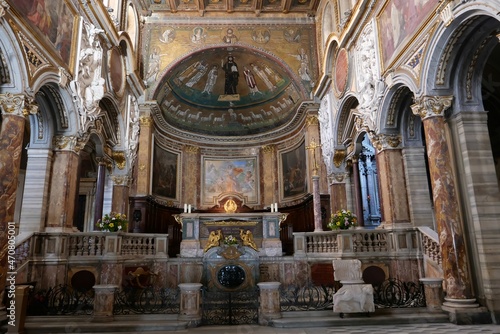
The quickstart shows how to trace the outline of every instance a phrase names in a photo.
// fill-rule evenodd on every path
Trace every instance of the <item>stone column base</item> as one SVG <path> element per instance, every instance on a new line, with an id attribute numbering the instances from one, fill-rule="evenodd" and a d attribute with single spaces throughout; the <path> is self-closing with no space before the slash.
<path id="1" fill-rule="evenodd" d="M 445 298 L 446 302 L 442 305 L 442 310 L 448 313 L 449 318 L 450 322 L 459 325 L 486 324 L 492 323 L 492 318 L 486 307 L 480 307 L 474 303 L 475 306 L 457 306 L 450 306 L 453 305 L 457 305 L 457 303 L 453 303 L 453 301 L 448 300 Z"/>

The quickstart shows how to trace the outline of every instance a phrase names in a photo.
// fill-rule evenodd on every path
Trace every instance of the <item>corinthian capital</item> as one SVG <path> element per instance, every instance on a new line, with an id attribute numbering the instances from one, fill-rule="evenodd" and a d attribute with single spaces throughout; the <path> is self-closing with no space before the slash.
<path id="1" fill-rule="evenodd" d="M 53 139 L 54 146 L 56 150 L 65 151 L 70 151 L 79 152 L 81 149 L 81 144 L 77 136 L 68 136 L 58 135 L 60 136 L 55 136 Z"/>
<path id="2" fill-rule="evenodd" d="M 373 136 L 372 141 L 374 145 L 379 152 L 386 149 L 393 149 L 398 148 L 402 141 L 400 135 L 396 134 L 378 134 L 375 136 Z"/>
<path id="3" fill-rule="evenodd" d="M 423 119 L 430 117 L 440 116 L 444 116 L 444 112 L 450 107 L 452 102 L 453 96 L 421 96 L 414 99 L 415 103 L 411 107 L 413 114 L 419 116 Z"/>
<path id="4" fill-rule="evenodd" d="M 24 116 L 25 95 L 19 94 L 5 93 L 7 94 L 0 94 L 0 107 L 2 115 L 7 115 Z"/>

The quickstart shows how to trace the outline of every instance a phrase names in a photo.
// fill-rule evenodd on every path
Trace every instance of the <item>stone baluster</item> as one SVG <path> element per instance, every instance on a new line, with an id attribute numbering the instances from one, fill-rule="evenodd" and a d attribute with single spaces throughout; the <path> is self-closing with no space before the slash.
<path id="1" fill-rule="evenodd" d="M 272 319 L 278 319 L 282 317 L 280 306 L 280 296 L 279 289 L 281 282 L 261 282 L 257 284 L 260 290 L 260 300 L 259 313 L 258 320 L 260 325 L 268 325 Z"/>

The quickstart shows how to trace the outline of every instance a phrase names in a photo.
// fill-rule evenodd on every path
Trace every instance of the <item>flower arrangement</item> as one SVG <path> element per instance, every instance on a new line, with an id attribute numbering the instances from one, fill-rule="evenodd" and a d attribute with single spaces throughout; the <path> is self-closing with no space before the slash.
<path id="1" fill-rule="evenodd" d="M 112 212 L 108 214 L 105 214 L 103 218 L 98 220 L 97 225 L 100 229 L 102 231 L 116 232 L 119 231 L 126 231 L 128 222 L 125 214 Z"/>
<path id="2" fill-rule="evenodd" d="M 342 209 L 343 210 L 339 210 L 334 214 L 333 212 L 331 215 L 330 221 L 327 226 L 329 228 L 332 230 L 343 229 L 347 229 L 351 227 L 356 226 L 357 220 L 356 215 L 354 215 L 351 211 Z"/>
<path id="3" fill-rule="evenodd" d="M 224 238 L 224 244 L 228 245 L 229 246 L 237 245 L 238 244 L 238 240 L 234 236 L 230 235 Z"/>

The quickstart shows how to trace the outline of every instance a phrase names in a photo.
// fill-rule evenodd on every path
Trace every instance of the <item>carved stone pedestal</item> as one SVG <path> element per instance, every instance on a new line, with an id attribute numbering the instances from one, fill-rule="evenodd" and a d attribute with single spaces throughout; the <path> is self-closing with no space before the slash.
<path id="1" fill-rule="evenodd" d="M 201 314 L 200 302 L 201 300 L 201 291 L 202 283 L 180 283 L 179 286 L 181 295 L 179 315 L 177 319 L 188 322 L 188 327 L 195 327 L 199 325 L 202 317 Z"/>
<path id="2" fill-rule="evenodd" d="M 424 285 L 424 289 L 426 301 L 427 310 L 430 312 L 442 312 L 443 293 L 443 289 L 442 284 L 443 279 L 439 278 L 421 278 L 420 280 Z"/>
<path id="3" fill-rule="evenodd" d="M 110 322 L 114 320 L 113 312 L 114 298 L 115 289 L 119 288 L 115 285 L 96 285 L 93 287 L 95 292 L 94 303 L 94 312 L 92 320 L 94 322 Z"/>
<path id="4" fill-rule="evenodd" d="M 273 319 L 278 319 L 282 317 L 280 306 L 280 301 L 279 290 L 280 282 L 262 282 L 257 284 L 260 289 L 260 303 L 258 320 L 260 325 L 268 325 L 269 321 Z"/>

